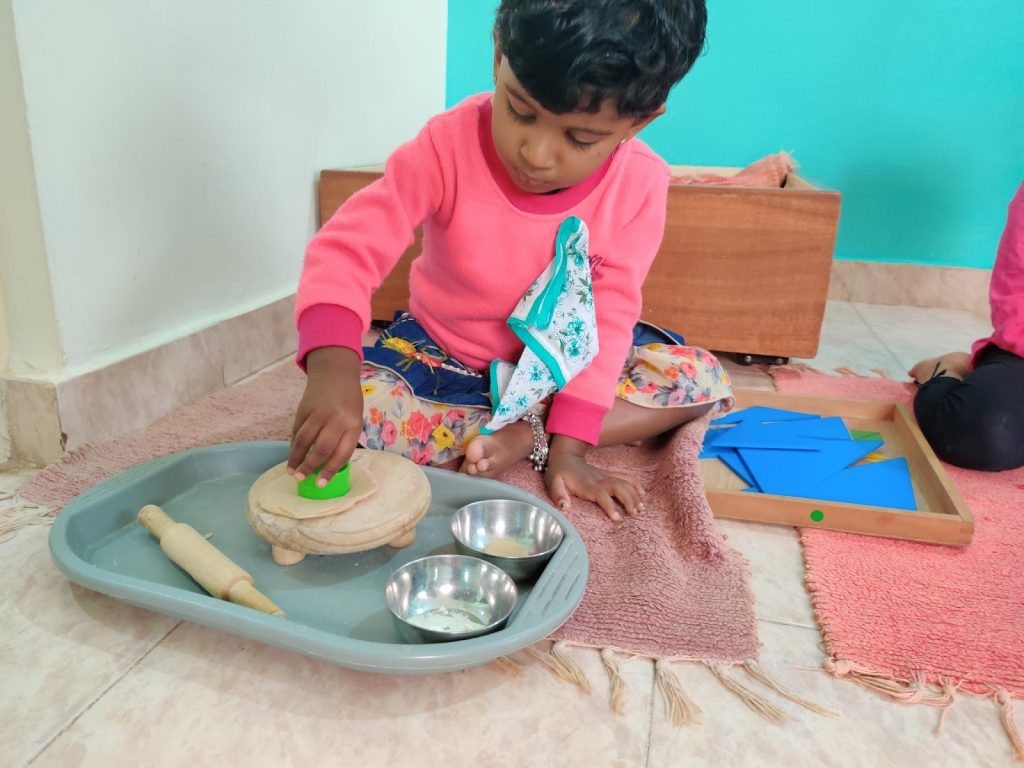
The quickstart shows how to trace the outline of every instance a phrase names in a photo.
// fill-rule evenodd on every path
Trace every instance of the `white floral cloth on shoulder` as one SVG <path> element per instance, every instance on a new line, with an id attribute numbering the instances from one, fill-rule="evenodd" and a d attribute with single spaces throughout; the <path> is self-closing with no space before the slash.
<path id="1" fill-rule="evenodd" d="M 562 388 L 591 362 L 598 353 L 598 336 L 588 249 L 589 239 L 586 223 L 576 217 L 569 217 L 560 225 L 556 237 L 554 258 L 521 298 L 507 324 L 526 346 L 517 365 L 496 359 L 491 366 L 492 419 L 481 429 L 483 433 L 491 433 L 519 419 L 532 407 Z"/>

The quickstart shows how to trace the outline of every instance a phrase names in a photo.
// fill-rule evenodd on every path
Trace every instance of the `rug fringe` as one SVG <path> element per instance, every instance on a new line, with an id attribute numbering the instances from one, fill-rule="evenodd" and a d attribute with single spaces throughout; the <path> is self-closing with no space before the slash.
<path id="1" fill-rule="evenodd" d="M 522 677 L 524 670 L 522 664 L 510 656 L 501 656 L 493 661 L 499 668 L 515 677 Z"/>
<path id="2" fill-rule="evenodd" d="M 943 708 L 935 732 L 936 736 L 940 733 L 946 716 L 955 702 L 957 690 L 963 685 L 963 681 L 956 684 L 950 677 L 941 677 L 939 686 L 928 684 L 924 672 L 913 673 L 910 680 L 904 681 L 846 660 L 826 659 L 822 666 L 824 670 L 836 677 L 845 677 L 873 691 L 900 703 L 928 705 Z M 993 688 L 990 695 L 1000 705 L 1000 719 L 1013 748 L 1014 760 L 1024 762 L 1024 740 L 1014 717 L 1011 694 L 1004 688 Z"/>
<path id="3" fill-rule="evenodd" d="M 751 709 L 758 714 L 772 722 L 780 724 L 789 719 L 786 713 L 776 707 L 765 699 L 727 675 L 725 671 L 726 664 L 719 662 L 706 662 L 706 665 L 725 688 L 736 695 Z"/>
<path id="4" fill-rule="evenodd" d="M 666 719 L 673 725 L 680 726 L 691 724 L 699 724 L 702 711 L 686 694 L 677 676 L 671 668 L 671 662 L 665 658 L 655 661 L 656 684 L 663 698 Z"/>
<path id="5" fill-rule="evenodd" d="M 945 719 L 951 710 L 955 700 L 955 695 L 958 686 L 954 684 L 951 678 L 945 677 L 941 678 L 942 692 L 949 698 L 948 704 L 942 707 L 938 722 L 934 734 L 937 738 L 941 733 Z"/>
<path id="6" fill-rule="evenodd" d="M 543 651 L 535 646 L 528 647 L 527 651 L 546 666 L 556 676 L 579 687 L 584 693 L 589 694 L 591 690 L 590 682 L 575 661 L 566 653 L 567 643 L 562 639 L 553 644 L 547 652 Z"/>
<path id="7" fill-rule="evenodd" d="M 591 692 L 590 682 L 583 671 L 567 652 L 568 644 L 566 641 L 562 640 L 554 643 L 549 652 L 553 658 L 559 662 L 567 671 L 571 677 L 573 682 L 587 694 Z"/>
<path id="8" fill-rule="evenodd" d="M 655 657 L 642 653 L 633 653 L 614 646 L 602 646 L 558 640 L 545 650 L 535 644 L 524 650 L 541 663 L 555 676 L 578 687 L 589 695 L 592 686 L 585 673 L 567 651 L 570 646 L 596 650 L 609 677 L 609 706 L 617 714 L 623 714 L 630 688 L 622 674 L 622 664 L 637 658 L 647 658 L 655 663 L 655 683 L 663 700 L 666 720 L 676 727 L 700 723 L 702 710 L 686 693 L 672 666 L 675 662 L 705 665 L 726 689 L 741 699 L 750 709 L 771 722 L 780 724 L 789 720 L 790 716 L 761 695 L 743 685 L 728 674 L 727 667 L 741 665 L 748 675 L 779 695 L 817 714 L 836 717 L 838 713 L 797 694 L 751 659 L 741 663 L 702 660 L 690 657 Z M 500 667 L 513 674 L 520 675 L 523 665 L 507 656 L 494 660 Z M 953 697 L 950 693 L 946 698 L 951 702 Z"/>
<path id="9" fill-rule="evenodd" d="M 804 363 L 792 362 L 783 365 L 757 366 L 761 371 L 773 377 L 777 373 L 809 373 L 832 377 L 839 376 L 866 379 L 877 378 L 890 381 L 896 381 L 888 370 L 879 368 L 871 368 L 867 374 L 860 373 L 848 366 L 838 366 L 829 371 Z"/>
<path id="10" fill-rule="evenodd" d="M 839 713 L 802 697 L 784 686 L 773 676 L 761 667 L 753 660 L 747 660 L 742 665 L 749 676 L 770 688 L 785 698 L 817 714 L 832 717 L 838 717 Z"/>
<path id="11" fill-rule="evenodd" d="M 1000 707 L 1000 717 L 1002 724 L 1013 747 L 1013 757 L 1015 761 L 1024 761 L 1024 740 L 1016 723 L 1013 712 L 1012 699 L 1007 690 L 1003 688 L 997 688 L 993 696 Z"/>
<path id="12" fill-rule="evenodd" d="M 48 508 L 39 506 L 23 500 L 9 494 L 1 494 L 0 502 L 13 501 L 15 505 L 0 511 L 0 543 L 11 540 L 18 531 L 25 527 L 32 525 L 52 525 L 55 518 L 50 515 Z"/>
<path id="13" fill-rule="evenodd" d="M 847 366 L 839 366 L 834 369 L 838 374 L 845 376 L 849 376 L 859 378 L 867 378 L 867 376 L 858 373 L 851 368 Z"/>
<path id="14" fill-rule="evenodd" d="M 924 673 L 915 673 L 909 681 L 898 680 L 888 675 L 845 660 L 826 659 L 823 666 L 826 671 L 837 677 L 846 677 L 866 688 L 901 703 L 914 704 L 921 704 L 938 707 L 948 707 L 953 703 L 955 688 L 943 687 L 937 692 L 926 681 Z"/>
<path id="15" fill-rule="evenodd" d="M 805 363 L 793 362 L 780 365 L 761 365 L 756 367 L 761 371 L 770 375 L 777 372 L 812 373 L 824 375 L 830 375 L 827 372 Z"/>
<path id="16" fill-rule="evenodd" d="M 607 647 L 600 650 L 600 657 L 609 675 L 610 681 L 610 707 L 615 714 L 623 714 L 628 687 L 621 673 L 621 663 L 616 659 L 612 648 Z"/>

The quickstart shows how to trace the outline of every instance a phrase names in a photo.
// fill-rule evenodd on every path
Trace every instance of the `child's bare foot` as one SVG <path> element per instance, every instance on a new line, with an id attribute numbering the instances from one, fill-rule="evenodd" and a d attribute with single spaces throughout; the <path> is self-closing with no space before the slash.
<path id="1" fill-rule="evenodd" d="M 944 371 L 944 375 L 962 380 L 972 369 L 970 355 L 963 352 L 952 352 L 944 355 L 924 360 L 916 364 L 908 373 L 915 382 L 923 384 L 939 373 Z"/>
<path id="2" fill-rule="evenodd" d="M 481 435 L 473 439 L 466 447 L 465 458 L 459 471 L 473 475 L 492 478 L 501 475 L 514 464 L 530 455 L 533 449 L 533 433 L 531 427 L 525 422 L 520 421 L 508 425 L 490 435 Z"/>

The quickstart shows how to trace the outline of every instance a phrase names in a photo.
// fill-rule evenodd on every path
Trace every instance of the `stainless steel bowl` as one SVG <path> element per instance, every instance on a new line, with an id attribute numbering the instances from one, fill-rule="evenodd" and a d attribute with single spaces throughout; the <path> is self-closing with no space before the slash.
<path id="1" fill-rule="evenodd" d="M 518 592 L 513 580 L 499 568 L 478 558 L 456 555 L 434 555 L 415 560 L 396 570 L 388 580 L 385 590 L 386 603 L 395 618 L 401 635 L 408 642 L 441 642 L 471 638 L 498 630 L 505 624 L 515 605 Z"/>
<path id="2" fill-rule="evenodd" d="M 486 560 L 496 565 L 517 580 L 526 580 L 538 575 L 560 544 L 564 536 L 564 531 L 554 515 L 528 502 L 497 499 L 474 502 L 461 508 L 452 515 L 451 528 L 459 552 Z"/>

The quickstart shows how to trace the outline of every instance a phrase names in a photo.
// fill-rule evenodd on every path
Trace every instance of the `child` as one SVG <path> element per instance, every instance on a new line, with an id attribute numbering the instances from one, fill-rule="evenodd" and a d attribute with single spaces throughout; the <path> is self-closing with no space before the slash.
<path id="1" fill-rule="evenodd" d="M 712 354 L 687 346 L 671 332 L 639 324 L 641 287 L 664 234 L 669 167 L 634 135 L 664 111 L 669 89 L 687 73 L 703 48 L 706 18 L 704 0 L 503 0 L 497 12 L 493 69 L 495 92 L 474 97 L 430 120 L 417 137 L 392 153 L 383 177 L 348 200 L 309 244 L 297 298 L 298 358 L 309 376 L 296 416 L 289 467 L 299 480 L 323 465 L 318 482 L 325 482 L 350 456 L 356 444 L 399 452 L 419 463 L 441 464 L 462 457 L 462 472 L 494 478 L 523 458 L 532 458 L 556 504 L 567 510 L 572 495 L 595 501 L 613 521 L 642 510 L 642 487 L 636 478 L 606 472 L 586 462 L 588 447 L 633 442 L 663 433 L 732 400 L 727 376 Z M 506 410 L 491 362 L 520 360 L 519 375 L 558 378 L 559 359 L 526 370 L 525 335 L 512 332 L 510 317 L 546 278 L 561 253 L 577 270 L 573 292 L 551 293 L 590 309 L 596 321 L 596 356 L 572 378 L 559 382 L 554 397 L 539 399 L 516 420 L 489 434 L 490 413 Z M 400 313 L 372 347 L 360 347 L 370 320 L 370 297 L 412 241 L 418 225 L 423 227 L 422 250 L 410 273 L 410 313 Z M 588 330 L 586 321 L 572 309 L 556 329 L 563 340 Z M 579 345 L 563 343 L 554 356 L 575 354 Z"/>
<path id="2" fill-rule="evenodd" d="M 908 373 L 921 387 L 914 400 L 915 413 L 922 431 L 941 460 L 968 469 L 999 471 L 1024 466 L 1024 186 L 1023 182 L 1009 206 L 1008 220 L 1000 242 L 989 288 L 994 335 L 975 343 L 971 354 L 956 352 L 920 362 Z"/>

